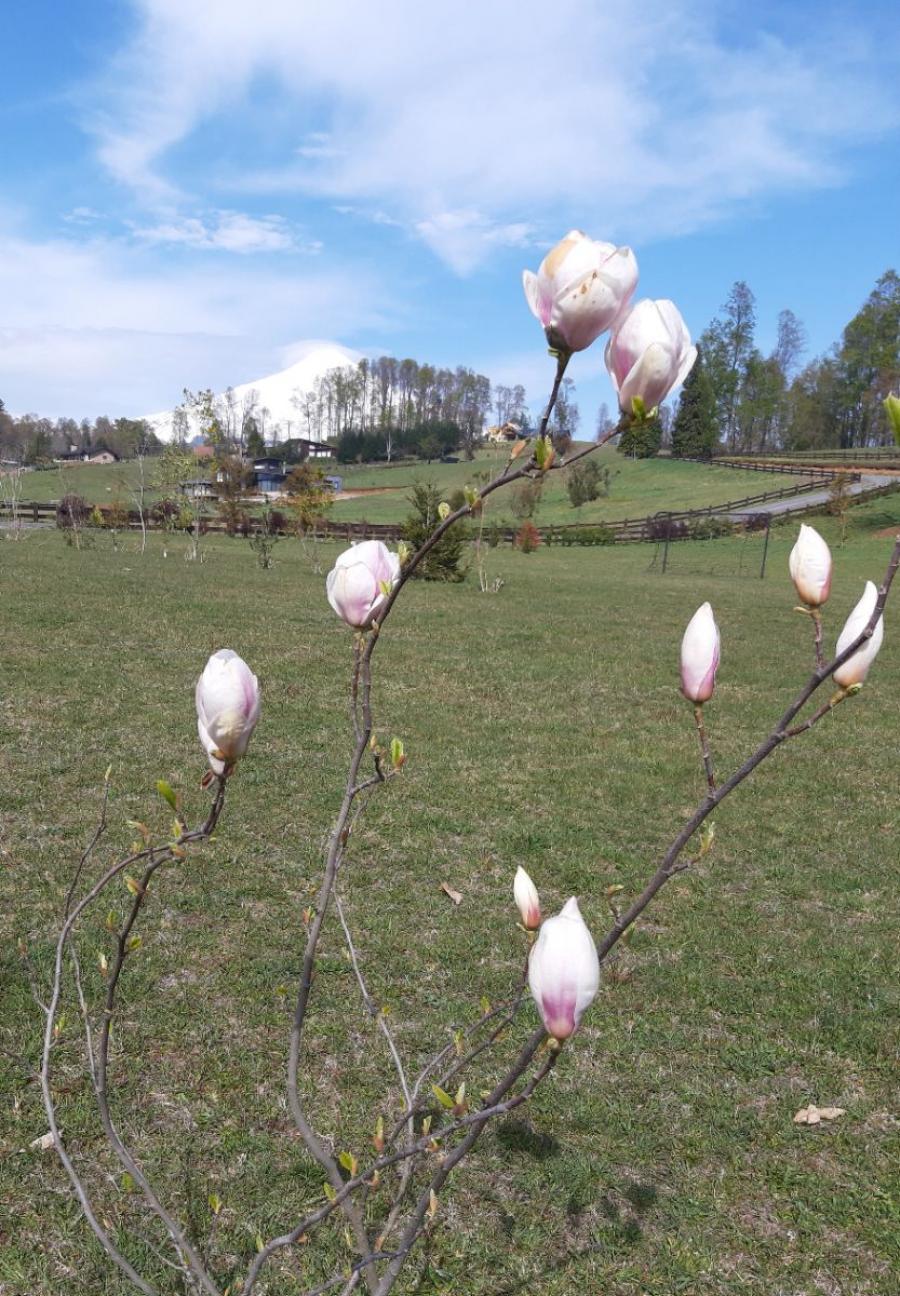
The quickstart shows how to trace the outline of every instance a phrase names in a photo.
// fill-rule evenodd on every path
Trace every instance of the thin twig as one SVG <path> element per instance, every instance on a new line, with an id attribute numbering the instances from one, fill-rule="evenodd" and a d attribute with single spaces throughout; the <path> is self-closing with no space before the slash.
<path id="1" fill-rule="evenodd" d="M 703 708 L 702 704 L 695 704 L 694 709 L 694 714 L 700 745 L 702 759 L 707 780 L 707 784 L 710 795 L 714 794 L 716 789 L 715 778 L 709 744 L 704 722 Z"/>
<path id="2" fill-rule="evenodd" d="M 393 1287 L 407 1256 L 420 1236 L 425 1219 L 434 1204 L 441 1189 L 454 1168 L 471 1150 L 491 1117 L 487 1110 L 500 1104 L 504 1095 L 527 1069 L 546 1037 L 543 1027 L 539 1027 L 532 1035 L 509 1072 L 491 1092 L 481 1112 L 476 1116 L 468 1133 L 452 1151 L 443 1158 L 427 1186 L 418 1199 L 399 1243 L 397 1254 L 379 1280 L 374 1296 L 387 1296 Z M 515 1104 L 526 1101 L 537 1085 L 554 1066 L 558 1056 L 557 1049 L 550 1049 L 543 1065 Z"/>
<path id="3" fill-rule="evenodd" d="M 120 1162 L 140 1189 L 148 1206 L 163 1224 L 170 1236 L 177 1253 L 207 1296 L 219 1296 L 218 1289 L 206 1269 L 199 1254 L 190 1242 L 185 1232 L 159 1199 L 140 1166 L 125 1145 L 111 1116 L 108 1092 L 108 1073 L 110 1034 L 115 1010 L 116 991 L 129 951 L 131 933 L 138 918 L 152 878 L 156 871 L 172 858 L 171 853 L 165 852 L 157 858 L 152 858 L 143 873 L 133 896 L 131 908 L 117 935 L 116 954 L 107 979 L 107 989 L 100 1032 L 95 1090 L 100 1118 L 108 1140 Z"/>
<path id="4" fill-rule="evenodd" d="M 823 645 L 823 624 L 821 612 L 817 606 L 810 610 L 810 614 L 813 620 L 815 631 L 815 663 L 817 669 L 821 669 L 824 665 L 825 661 Z"/>
<path id="5" fill-rule="evenodd" d="M 242 1296 L 250 1296 L 263 1266 L 277 1250 L 295 1245 L 302 1236 L 310 1232 L 358 1189 L 368 1184 L 374 1174 L 410 1158 L 434 1151 L 436 1146 L 461 1130 L 477 1127 L 479 1132 L 488 1121 L 510 1112 L 529 1100 L 536 1088 L 556 1062 L 557 1050 L 550 1050 L 545 1062 L 519 1094 L 504 1101 L 504 1096 L 526 1070 L 536 1052 L 547 1036 L 542 1027 L 534 1032 L 505 1077 L 495 1088 L 477 1111 L 459 1116 L 446 1126 L 430 1132 L 420 1138 L 412 1145 L 380 1156 L 357 1174 L 344 1182 L 333 1198 L 308 1215 L 288 1232 L 272 1240 L 254 1257 L 242 1290 Z M 367 1262 L 360 1261 L 360 1269 L 364 1270 Z"/>
<path id="6" fill-rule="evenodd" d="M 404 1068 L 395 1040 L 382 1012 L 378 1008 L 369 991 L 359 963 L 358 957 L 339 893 L 335 890 L 335 906 L 344 934 L 353 970 L 355 974 L 366 1011 L 379 1027 L 387 1043 L 403 1094 L 407 1112 L 411 1111 L 412 1101 Z"/>
<path id="7" fill-rule="evenodd" d="M 95 1215 L 85 1187 L 63 1143 L 57 1120 L 51 1082 L 51 1057 L 55 1039 L 56 1019 L 63 986 L 63 963 L 67 944 L 79 917 L 121 872 L 139 862 L 154 858 L 155 849 L 151 846 L 113 863 L 73 908 L 74 894 L 87 862 L 105 830 L 109 785 L 105 782 L 99 825 L 77 867 L 75 875 L 66 895 L 63 925 L 57 940 L 50 1000 L 47 1010 L 40 1073 L 42 1098 L 55 1149 L 79 1201 L 89 1225 L 103 1248 L 118 1267 L 146 1296 L 156 1296 L 155 1289 L 141 1277 L 116 1246 Z M 224 803 L 225 781 L 219 778 L 217 792 L 206 820 L 200 828 L 183 834 L 179 843 L 179 849 L 186 843 L 206 839 L 214 829 Z M 87 1017 L 87 1037 L 91 1048 L 90 1021 Z M 166 857 L 174 858 L 170 849 Z"/>

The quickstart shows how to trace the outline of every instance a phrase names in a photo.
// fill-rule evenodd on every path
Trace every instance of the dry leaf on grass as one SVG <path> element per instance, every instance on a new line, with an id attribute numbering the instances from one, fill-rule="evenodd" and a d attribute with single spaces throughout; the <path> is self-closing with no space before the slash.
<path id="1" fill-rule="evenodd" d="M 449 898 L 455 906 L 459 905 L 463 898 L 461 894 L 446 882 L 441 882 L 440 888 Z"/>
<path id="2" fill-rule="evenodd" d="M 846 1109 L 835 1107 L 825 1107 L 819 1108 L 812 1104 L 808 1107 L 800 1110 L 793 1117 L 794 1124 L 817 1125 L 823 1120 L 830 1121 L 836 1119 L 845 1114 Z"/>
<path id="3" fill-rule="evenodd" d="M 54 1147 L 55 1143 L 55 1139 L 53 1133 L 49 1131 L 47 1133 L 31 1141 L 29 1145 L 30 1148 L 45 1151 Z"/>

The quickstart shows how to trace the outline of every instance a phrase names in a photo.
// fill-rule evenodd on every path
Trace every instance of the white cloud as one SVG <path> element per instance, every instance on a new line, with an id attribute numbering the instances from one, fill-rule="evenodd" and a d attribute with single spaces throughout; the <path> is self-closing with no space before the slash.
<path id="1" fill-rule="evenodd" d="M 219 211 L 209 220 L 198 217 L 165 219 L 149 226 L 133 226 L 133 235 L 141 241 L 150 244 L 180 244 L 194 249 L 221 251 L 243 254 L 266 252 L 296 251 L 319 252 L 323 246 L 319 241 L 299 245 L 286 219 L 276 215 L 254 217 L 234 211 Z"/>
<path id="2" fill-rule="evenodd" d="M 480 211 L 470 210 L 441 211 L 416 223 L 416 231 L 431 248 L 458 273 L 466 274 L 476 267 L 493 247 L 526 247 L 532 241 L 533 227 L 526 222 L 494 223 Z"/>
<path id="3" fill-rule="evenodd" d="M 76 225 L 91 225 L 103 219 L 102 213 L 88 206 L 76 206 L 62 216 L 63 221 L 69 224 Z"/>
<path id="4" fill-rule="evenodd" d="M 297 191 L 383 212 L 414 230 L 455 269 L 465 272 L 499 242 L 525 236 L 537 224 L 551 236 L 574 223 L 622 241 L 685 232 L 775 192 L 832 184 L 842 176 L 844 146 L 895 129 L 900 118 L 896 42 L 848 17 L 843 26 L 830 26 L 827 14 L 784 37 L 763 28 L 780 20 L 774 11 L 726 38 L 717 29 L 717 11 L 704 0 L 647 0 L 640 8 L 624 1 L 561 0 L 548 12 L 545 0 L 498 0 L 476 8 L 459 0 L 385 0 L 378 5 L 352 0 L 298 6 L 294 0 L 218 0 L 214 23 L 205 7 L 176 0 L 139 0 L 140 29 L 110 69 L 93 123 L 103 161 L 115 176 L 155 199 L 178 191 L 169 166 L 171 148 L 218 114 L 250 110 L 259 78 L 278 85 L 293 109 L 294 134 L 281 151 L 261 147 L 233 184 L 275 194 Z"/>
<path id="5" fill-rule="evenodd" d="M 209 264 L 176 265 L 121 241 L 99 238 L 80 243 L 64 239 L 38 241 L 0 232 L 0 299 L 5 303 L 0 338 L 0 393 L 11 410 L 35 409 L 49 415 L 68 413 L 134 413 L 173 406 L 185 385 L 220 389 L 277 369 L 285 338 L 310 336 L 352 337 L 364 329 L 385 327 L 386 291 L 371 271 L 352 266 L 331 270 L 324 267 L 300 273 L 262 269 L 252 259 L 240 258 L 224 275 Z"/>

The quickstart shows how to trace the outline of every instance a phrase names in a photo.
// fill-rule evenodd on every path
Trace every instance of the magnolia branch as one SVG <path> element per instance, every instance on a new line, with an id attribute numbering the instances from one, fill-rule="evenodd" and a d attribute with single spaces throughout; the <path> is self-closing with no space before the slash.
<path id="1" fill-rule="evenodd" d="M 144 877 L 162 864 L 183 857 L 185 846 L 208 838 L 214 830 L 224 805 L 225 779 L 219 778 L 216 794 L 206 820 L 200 828 L 182 832 L 177 842 L 161 848 L 150 846 L 118 861 L 108 868 L 81 899 L 73 903 L 78 883 L 105 830 L 109 787 L 108 775 L 105 781 L 99 824 L 80 861 L 66 897 L 63 925 L 57 940 L 50 999 L 47 1008 L 40 1074 L 41 1091 L 53 1144 L 89 1224 L 102 1247 L 124 1274 L 147 1296 L 156 1296 L 154 1289 L 142 1278 L 119 1250 L 97 1218 L 86 1189 L 62 1141 L 52 1089 L 52 1054 L 57 1035 L 57 1016 L 63 988 L 63 972 L 66 949 L 79 918 L 118 876 L 138 863 L 147 862 Z M 102 1083 L 105 1103 L 105 1052 L 107 1048 L 111 1003 L 108 997 L 104 1026 L 106 1045 L 102 1046 L 100 1062 L 95 1057 L 89 1016 L 81 985 L 80 970 L 76 951 L 74 964 L 79 1005 L 85 1025 L 91 1077 L 99 1101 Z M 183 1236 L 178 1226 L 156 1201 L 145 1179 L 144 1197 L 167 1226 L 177 1249 L 182 1249 L 176 1239 Z M 192 1273 L 211 1296 L 218 1296 L 218 1291 L 203 1270 L 198 1260 L 198 1269 L 191 1263 Z M 122 1146 L 105 1129 L 118 1155 Z M 115 978 L 116 984 L 125 955 L 120 953 Z M 140 887 L 134 899 L 143 899 L 147 887 Z M 182 1251 L 187 1260 L 190 1251 Z"/>
<path id="2" fill-rule="evenodd" d="M 709 792 L 667 850 L 655 873 L 642 892 L 627 911 L 619 917 L 606 937 L 597 947 L 601 963 L 678 869 L 678 858 L 691 837 L 714 809 L 784 742 L 809 730 L 849 693 L 842 689 L 806 721 L 794 726 L 795 719 L 820 686 L 871 638 L 884 610 L 900 561 L 900 538 L 895 544 L 870 618 L 860 634 L 829 662 L 817 666 L 802 689 L 785 711 L 771 732 L 759 745 L 754 752 L 730 778 Z"/>

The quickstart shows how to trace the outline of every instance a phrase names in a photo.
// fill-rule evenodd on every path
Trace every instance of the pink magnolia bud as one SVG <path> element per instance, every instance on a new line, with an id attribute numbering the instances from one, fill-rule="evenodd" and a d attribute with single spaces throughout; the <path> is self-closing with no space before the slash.
<path id="1" fill-rule="evenodd" d="M 530 931 L 536 930 L 541 925 L 541 915 L 539 897 L 536 887 L 527 872 L 519 865 L 514 880 L 514 899 L 520 913 L 523 926 Z"/>
<path id="2" fill-rule="evenodd" d="M 677 308 L 671 301 L 643 299 L 634 305 L 616 324 L 605 351 L 605 363 L 618 396 L 619 406 L 624 413 L 632 413 L 632 399 L 639 396 L 648 411 L 658 406 L 673 387 L 683 382 L 696 360 L 697 350 L 691 343 L 690 334 Z"/>
<path id="3" fill-rule="evenodd" d="M 687 699 L 696 703 L 704 703 L 712 697 L 715 688 L 716 674 L 720 659 L 720 636 L 710 604 L 706 602 L 696 612 L 687 626 L 681 645 L 681 680 L 682 692 Z"/>
<path id="4" fill-rule="evenodd" d="M 559 914 L 546 920 L 531 951 L 529 962 L 529 985 L 547 1032 L 557 1040 L 565 1040 L 577 1029 L 583 1014 L 596 995 L 599 985 L 599 961 L 594 941 L 580 913 L 577 901 L 573 896 Z"/>
<path id="5" fill-rule="evenodd" d="M 215 774 L 223 775 L 245 752 L 260 714 L 260 691 L 257 678 L 239 655 L 229 648 L 218 651 L 210 657 L 196 685 L 195 696 L 199 737 Z"/>
<path id="6" fill-rule="evenodd" d="M 637 285 L 638 269 L 636 260 L 630 248 L 593 240 L 578 230 L 572 231 L 551 250 L 543 260 L 536 275 L 528 270 L 523 272 L 524 290 L 529 307 L 543 326 L 551 346 L 571 352 L 584 350 L 602 333 L 608 329 L 628 303 Z"/>
<path id="7" fill-rule="evenodd" d="M 880 616 L 870 638 L 841 666 L 834 673 L 833 679 L 842 689 L 863 683 L 874 660 L 882 645 L 884 633 L 883 616 Z M 845 650 L 866 628 L 875 610 L 878 596 L 877 588 L 872 581 L 867 581 L 864 594 L 850 614 L 838 639 L 836 647 L 836 656 Z"/>
<path id="8" fill-rule="evenodd" d="M 832 577 L 832 558 L 828 545 L 814 528 L 805 524 L 801 524 L 799 535 L 789 557 L 789 572 L 800 599 L 810 607 L 818 607 L 825 603 L 829 597 Z"/>
<path id="9" fill-rule="evenodd" d="M 400 560 L 381 541 L 371 540 L 354 545 L 340 554 L 326 580 L 327 597 L 334 611 L 350 626 L 362 629 L 370 626 L 400 575 Z"/>

